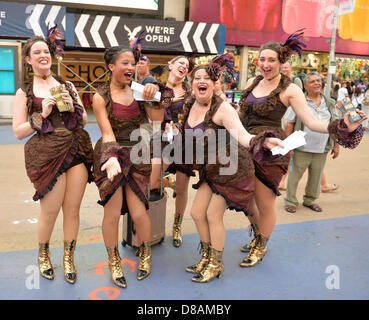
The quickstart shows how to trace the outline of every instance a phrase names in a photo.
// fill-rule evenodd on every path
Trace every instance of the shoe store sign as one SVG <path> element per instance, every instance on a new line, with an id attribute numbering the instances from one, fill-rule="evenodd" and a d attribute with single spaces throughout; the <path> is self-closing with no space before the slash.
<path id="1" fill-rule="evenodd" d="M 75 15 L 68 14 L 67 23 L 66 45 L 76 47 L 103 48 L 119 45 L 124 45 L 128 46 L 130 41 L 143 31 L 145 40 L 143 47 L 144 50 L 158 51 L 189 52 L 216 54 L 224 51 L 225 41 L 225 26 L 220 24 L 215 24 L 188 22 L 183 22 L 160 20 L 132 19 L 128 19 L 118 16 L 91 15 L 87 14 Z M 74 30 L 74 32 L 69 32 L 69 30 Z"/>

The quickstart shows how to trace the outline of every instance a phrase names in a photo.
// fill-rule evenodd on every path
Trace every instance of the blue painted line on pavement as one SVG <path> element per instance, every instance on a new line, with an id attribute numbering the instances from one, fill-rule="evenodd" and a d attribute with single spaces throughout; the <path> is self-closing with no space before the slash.
<path id="1" fill-rule="evenodd" d="M 116 299 L 129 300 L 199 300 L 302 299 L 312 300 L 319 299 L 327 300 L 334 299 L 369 299 L 369 259 L 367 245 L 369 241 L 369 214 L 357 216 L 313 221 L 300 223 L 277 225 L 268 245 L 268 252 L 264 260 L 258 265 L 252 268 L 240 268 L 239 263 L 245 255 L 238 248 L 249 240 L 246 229 L 228 230 L 223 257 L 225 266 L 225 271 L 222 279 L 216 279 L 206 284 L 195 283 L 191 281 L 192 274 L 185 272 L 184 268 L 198 261 L 199 255 L 196 249 L 199 241 L 197 234 L 188 234 L 183 236 L 184 242 L 180 248 L 173 248 L 170 238 L 166 238 L 163 244 L 153 247 L 152 272 L 149 277 L 141 281 L 136 281 L 136 273 L 128 263 L 123 265 L 128 285 L 127 289 L 119 289 L 113 285 L 107 265 L 100 268 L 96 267 L 107 260 L 105 247 L 102 243 L 77 246 L 75 260 L 78 276 L 77 281 L 73 286 L 64 281 L 62 259 L 63 251 L 61 247 L 51 248 L 51 259 L 55 269 L 55 279 L 51 281 L 39 277 L 40 289 L 27 289 L 32 273 L 26 274 L 27 267 L 37 269 L 37 250 L 6 252 L 0 253 L 0 299 L 48 299 L 52 300 L 61 299 L 90 299 L 92 293 L 100 299 L 107 299 L 107 292 L 100 288 L 113 287 Z M 138 259 L 132 249 L 120 246 L 121 258 L 131 260 L 137 267 Z"/>

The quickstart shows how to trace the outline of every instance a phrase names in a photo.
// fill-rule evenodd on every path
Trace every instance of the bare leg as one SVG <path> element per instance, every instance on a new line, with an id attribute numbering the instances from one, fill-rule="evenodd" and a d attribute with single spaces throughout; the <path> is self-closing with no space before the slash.
<path id="1" fill-rule="evenodd" d="M 247 216 L 248 220 L 249 220 L 250 224 L 257 225 L 259 224 L 259 212 L 255 201 L 255 197 L 253 197 L 250 203 L 249 209 L 248 210 L 250 211 L 252 215 Z M 253 178 L 256 180 L 256 177 Z"/>
<path id="2" fill-rule="evenodd" d="M 321 181 L 321 189 L 327 188 L 329 187 L 327 183 L 325 172 L 323 170 Z"/>
<path id="3" fill-rule="evenodd" d="M 277 213 L 275 206 L 275 201 L 276 197 L 274 193 L 259 180 L 256 178 L 255 200 L 259 213 L 259 222 L 258 224 L 260 233 L 269 238 L 273 231 L 276 223 Z"/>
<path id="4" fill-rule="evenodd" d="M 195 223 L 201 241 L 205 242 L 210 243 L 210 233 L 209 226 L 207 218 L 207 212 L 210 200 L 212 196 L 212 192 L 209 186 L 204 182 L 199 188 L 196 194 L 191 210 L 191 215 Z"/>
<path id="5" fill-rule="evenodd" d="M 175 204 L 175 209 L 176 213 L 183 214 L 185 213 L 186 205 L 187 207 L 188 195 L 188 187 L 190 178 L 185 174 L 177 171 L 176 176 L 176 184 L 177 194 Z"/>
<path id="6" fill-rule="evenodd" d="M 63 218 L 64 240 L 76 240 L 78 235 L 79 228 L 80 222 L 80 207 L 85 190 L 88 178 L 88 173 L 86 168 L 84 164 L 80 164 L 69 169 L 66 173 L 66 189 L 62 208 L 63 210 Z"/>
<path id="7" fill-rule="evenodd" d="M 259 218 L 259 213 L 254 199 L 253 197 L 250 203 L 249 210 L 251 212 L 252 216 L 247 216 L 248 219 L 251 225 L 249 226 L 252 228 L 253 232 L 253 239 L 249 242 L 242 246 L 240 249 L 243 252 L 249 252 L 254 244 L 256 240 L 256 236 L 258 232 Z"/>
<path id="8" fill-rule="evenodd" d="M 117 246 L 118 240 L 118 232 L 119 222 L 121 215 L 121 210 L 123 198 L 122 191 L 122 187 L 119 187 L 115 192 L 108 202 L 104 205 L 104 216 L 102 224 L 102 231 L 105 245 L 112 248 Z"/>
<path id="9" fill-rule="evenodd" d="M 206 217 L 210 238 L 210 245 L 208 250 L 207 263 L 199 273 L 192 278 L 192 281 L 201 283 L 210 281 L 216 277 L 220 278 L 224 270 L 223 257 L 222 259 L 226 232 L 223 221 L 224 212 L 226 208 L 226 204 L 224 199 L 222 196 L 212 193 L 208 185 L 202 184 L 205 185 L 208 197 L 210 196 L 210 200 L 208 203 L 208 207 L 206 211 Z"/>
<path id="10" fill-rule="evenodd" d="M 207 218 L 209 226 L 211 247 L 219 251 L 223 251 L 224 247 L 226 232 L 223 220 L 225 210 L 227 209 L 226 203 L 223 197 L 219 195 L 213 193 L 208 207 L 207 214 Z"/>
<path id="11" fill-rule="evenodd" d="M 142 242 L 151 241 L 151 221 L 144 204 L 137 196 L 132 190 L 128 184 L 127 184 L 125 188 L 128 208 L 138 236 L 138 239 Z"/>
<path id="12" fill-rule="evenodd" d="M 286 190 L 286 179 L 288 175 L 288 174 L 287 172 L 284 176 L 283 174 L 281 181 L 279 185 L 279 189 L 282 190 Z"/>
<path id="13" fill-rule="evenodd" d="M 66 175 L 65 173 L 58 177 L 57 181 L 52 190 L 47 193 L 40 201 L 41 211 L 37 226 L 38 238 L 38 243 L 44 243 L 49 242 L 58 214 L 63 203 L 65 193 L 66 183 Z"/>
<path id="14" fill-rule="evenodd" d="M 175 207 L 173 227 L 172 233 L 173 245 L 176 247 L 180 247 L 182 243 L 182 232 L 181 227 L 187 203 L 188 197 L 188 191 L 189 177 L 183 173 L 177 171 L 176 176 L 176 188 L 177 192 Z"/>
<path id="15" fill-rule="evenodd" d="M 125 189 L 126 193 L 127 203 L 131 217 L 135 227 L 140 244 L 139 251 L 139 261 L 137 277 L 138 280 L 141 280 L 145 278 L 150 274 L 151 270 L 151 261 L 152 257 L 151 246 L 150 242 L 152 237 L 151 234 L 151 221 L 150 217 L 147 212 L 144 204 L 137 196 L 132 190 L 128 184 L 127 184 Z"/>
<path id="16" fill-rule="evenodd" d="M 150 178 L 150 189 L 159 189 L 160 187 L 160 178 L 161 170 L 160 159 L 158 158 L 153 158 L 152 160 L 151 158 L 152 166 L 152 170 Z M 164 178 L 163 181 L 163 187 L 167 187 L 169 183 L 168 180 L 169 179 Z M 163 163 L 163 171 L 165 171 L 168 167 L 168 166 L 164 161 Z"/>
<path id="17" fill-rule="evenodd" d="M 248 215 L 247 217 L 251 224 L 258 224 L 259 222 L 259 214 L 258 207 L 257 207 L 255 202 L 255 198 L 252 198 L 251 203 L 250 201 L 249 211 L 250 211 L 252 215 Z"/>

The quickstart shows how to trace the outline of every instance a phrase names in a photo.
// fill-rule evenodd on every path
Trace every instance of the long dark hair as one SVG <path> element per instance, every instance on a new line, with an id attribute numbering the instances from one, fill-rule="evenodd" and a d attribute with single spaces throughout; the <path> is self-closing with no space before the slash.
<path id="1" fill-rule="evenodd" d="M 115 63 L 117 59 L 122 53 L 126 52 L 130 52 L 132 53 L 131 49 L 125 46 L 115 46 L 106 50 L 104 54 L 104 59 L 107 69 L 110 70 L 109 67 L 110 64 L 115 64 Z"/>

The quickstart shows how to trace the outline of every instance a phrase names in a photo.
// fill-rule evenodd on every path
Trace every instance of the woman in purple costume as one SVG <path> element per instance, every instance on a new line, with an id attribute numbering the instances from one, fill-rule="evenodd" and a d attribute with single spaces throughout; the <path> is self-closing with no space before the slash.
<path id="1" fill-rule="evenodd" d="M 236 110 L 227 102 L 214 94 L 215 83 L 225 66 L 230 72 L 234 69 L 230 67 L 234 58 L 230 53 L 215 58 L 207 65 L 196 66 L 191 76 L 192 86 L 194 96 L 186 101 L 184 111 L 182 126 L 180 130 L 187 141 L 189 134 L 194 140 L 195 144 L 203 144 L 203 150 L 208 153 L 202 164 L 193 165 L 193 169 L 199 169 L 200 181 L 193 187 L 198 189 L 191 210 L 191 215 L 195 222 L 199 234 L 202 254 L 199 262 L 186 268 L 186 271 L 197 274 L 192 278 L 192 281 L 203 283 L 211 280 L 216 277 L 220 278 L 224 270 L 224 266 L 222 257 L 226 233 L 223 221 L 224 212 L 227 208 L 248 214 L 248 208 L 254 192 L 254 182 L 253 175 L 254 171 L 252 158 L 256 157 L 259 161 L 268 161 L 272 157 L 269 149 L 282 144 L 280 140 L 273 137 L 265 137 L 256 141 L 243 127 Z M 194 154 L 197 158 L 202 155 L 196 150 Z M 223 134 L 226 139 L 220 139 Z"/>
<path id="2" fill-rule="evenodd" d="M 83 128 L 87 121 L 87 114 L 73 84 L 51 73 L 52 58 L 55 53 L 62 55 L 63 51 L 60 41 L 61 33 L 55 27 L 48 30 L 47 38 L 35 37 L 28 40 L 23 48 L 23 56 L 27 64 L 32 67 L 34 75 L 30 81 L 24 83 L 15 96 L 13 120 L 13 130 L 16 137 L 20 140 L 32 135 L 25 145 L 25 163 L 27 173 L 36 190 L 33 200 L 40 200 L 41 211 L 37 226 L 39 247 L 38 262 L 40 273 L 43 277 L 50 280 L 54 278 L 54 270 L 50 260 L 49 243 L 58 213 L 62 207 L 63 213 L 64 245 L 63 267 L 65 280 L 70 283 L 74 283 L 78 275 L 74 264 L 74 253 L 79 227 L 79 215 L 80 207 L 87 182 L 92 182 L 92 146 L 89 135 Z M 69 111 L 60 112 L 56 105 L 56 98 L 51 95 L 50 89 L 62 84 L 66 87 L 61 93 L 61 98 L 69 107 Z"/>
<path id="3" fill-rule="evenodd" d="M 280 72 L 281 65 L 287 61 L 293 53 L 302 54 L 302 47 L 306 47 L 302 40 L 304 35 L 301 29 L 294 34 L 290 35 L 284 44 L 276 42 L 269 42 L 263 45 L 259 51 L 258 65 L 261 75 L 248 81 L 240 102 L 240 118 L 246 130 L 252 134 L 257 135 L 256 140 L 268 132 L 283 140 L 286 136 L 281 127 L 281 120 L 286 110 L 287 106 L 291 106 L 297 115 L 310 130 L 325 133 L 330 133 L 344 147 L 354 148 L 358 145 L 362 137 L 362 128 L 360 124 L 367 116 L 359 111 L 363 118 L 361 121 L 354 123 L 350 122 L 347 113 L 343 120 L 338 120 L 331 124 L 315 118 L 308 106 L 304 95 L 301 89 Z M 290 155 L 286 154 L 285 156 L 277 157 L 274 161 L 262 164 L 255 162 L 255 196 L 250 209 L 253 215 L 248 217 L 255 235 L 251 241 L 240 249 L 248 254 L 241 263 L 241 267 L 252 267 L 261 261 L 267 252 L 267 242 L 273 231 L 276 221 L 277 214 L 275 206 L 276 195 L 280 195 L 278 187 L 282 177 L 287 171 Z"/>
<path id="4" fill-rule="evenodd" d="M 191 95 L 191 87 L 185 80 L 188 73 L 192 70 L 193 64 L 192 60 L 185 56 L 178 56 L 169 61 L 169 73 L 167 82 L 162 84 L 172 91 L 172 97 L 170 101 L 166 103 L 163 112 L 163 127 L 167 124 L 172 122 L 176 124 L 180 122 L 183 111 L 184 100 Z M 172 232 L 173 240 L 173 244 L 176 248 L 182 245 L 182 235 L 181 226 L 187 203 L 188 197 L 188 186 L 190 177 L 195 175 L 193 171 L 187 166 L 178 166 L 174 163 L 170 164 L 166 163 L 166 158 L 164 158 L 163 165 L 164 170 L 176 175 L 176 179 L 164 179 L 164 187 L 172 187 L 175 197 L 175 207 L 174 220 Z M 160 159 L 154 157 L 153 162 L 151 180 L 151 193 L 154 197 L 159 195 L 160 179 Z M 167 145 L 164 142 L 163 146 Z"/>

